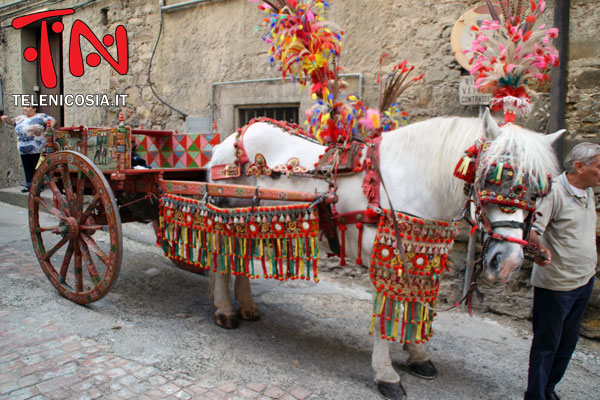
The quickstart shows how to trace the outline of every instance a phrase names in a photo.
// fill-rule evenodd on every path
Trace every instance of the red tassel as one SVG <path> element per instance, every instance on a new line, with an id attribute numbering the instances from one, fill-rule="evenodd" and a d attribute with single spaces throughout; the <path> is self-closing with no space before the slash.
<path id="1" fill-rule="evenodd" d="M 362 255 L 361 257 L 362 249 L 362 240 L 363 228 L 363 224 L 357 221 L 356 226 L 358 230 L 358 256 L 356 260 L 356 264 L 361 265 L 362 265 Z"/>
<path id="2" fill-rule="evenodd" d="M 278 259 L 279 273 L 279 280 L 282 281 L 284 280 L 283 259 L 283 248 L 280 246 L 279 241 L 275 241 L 276 254 Z"/>
<path id="3" fill-rule="evenodd" d="M 345 258 L 345 232 L 347 228 L 346 225 L 342 224 L 338 227 L 341 232 L 341 242 L 340 259 L 340 263 L 341 267 L 346 265 Z"/>
<path id="4" fill-rule="evenodd" d="M 294 277 L 291 272 L 291 256 L 292 258 L 290 246 L 290 241 L 286 239 L 284 239 L 286 248 L 287 255 L 286 259 L 287 263 L 287 271 L 286 276 L 289 278 L 294 279 Z"/>
<path id="5" fill-rule="evenodd" d="M 385 321 L 385 304 L 384 306 L 381 313 L 379 317 L 380 319 L 381 338 L 384 339 L 386 338 Z M 386 301 L 387 303 L 387 298 Z"/>
<path id="6" fill-rule="evenodd" d="M 265 258 L 266 258 L 265 251 L 264 241 L 261 240 L 261 243 L 263 254 L 262 258 L 261 256 L 261 261 L 263 272 L 263 277 L 266 278 L 270 278 L 267 272 Z"/>

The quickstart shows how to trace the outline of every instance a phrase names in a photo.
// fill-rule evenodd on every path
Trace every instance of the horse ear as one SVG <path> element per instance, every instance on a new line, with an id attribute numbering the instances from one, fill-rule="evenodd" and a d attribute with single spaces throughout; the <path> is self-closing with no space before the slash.
<path id="1" fill-rule="evenodd" d="M 486 108 L 484 112 L 483 118 L 484 128 L 484 133 L 486 138 L 493 141 L 494 140 L 501 135 L 501 131 L 498 125 L 491 115 L 489 109 L 490 108 Z"/>
<path id="2" fill-rule="evenodd" d="M 561 138 L 564 132 L 566 132 L 566 130 L 565 129 L 561 129 L 555 132 L 555 133 L 544 135 L 544 138 L 550 146 L 554 146 L 552 145 Z"/>

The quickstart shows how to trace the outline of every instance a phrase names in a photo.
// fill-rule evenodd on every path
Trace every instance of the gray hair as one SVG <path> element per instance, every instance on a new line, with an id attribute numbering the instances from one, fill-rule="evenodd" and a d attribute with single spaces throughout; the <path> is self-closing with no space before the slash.
<path id="1" fill-rule="evenodd" d="M 565 169 L 568 174 L 572 174 L 576 172 L 575 167 L 575 162 L 579 161 L 586 165 L 590 164 L 596 156 L 600 156 L 600 145 L 598 144 L 587 142 L 582 142 L 575 146 L 571 150 L 567 155 L 564 161 L 564 165 Z"/>

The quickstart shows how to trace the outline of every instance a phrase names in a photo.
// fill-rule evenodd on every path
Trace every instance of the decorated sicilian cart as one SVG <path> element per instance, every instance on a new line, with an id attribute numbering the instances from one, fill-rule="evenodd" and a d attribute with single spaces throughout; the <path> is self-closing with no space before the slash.
<path id="1" fill-rule="evenodd" d="M 262 118 L 251 122 L 214 148 L 206 170 L 173 162 L 149 160 L 166 148 L 155 141 L 173 139 L 174 132 L 138 131 L 122 126 L 116 129 L 72 128 L 49 134 L 47 156 L 36 173 L 30 195 L 30 226 L 36 253 L 52 284 L 66 297 L 83 304 L 104 297 L 118 274 L 122 252 L 121 221 L 156 220 L 157 239 L 165 254 L 184 269 L 213 271 L 216 324 L 228 328 L 235 328 L 237 315 L 252 321 L 261 317 L 250 293 L 250 280 L 259 277 L 281 280 L 298 279 L 318 281 L 318 250 L 324 240 L 344 265 L 347 258 L 367 267 L 375 291 L 370 331 L 374 335 L 373 366 L 379 391 L 386 398 L 401 399 L 406 395 L 389 356 L 389 342 L 400 341 L 409 353 L 409 370 L 422 377 L 433 378 L 437 374 L 422 345 L 432 337 L 440 280 L 448 266 L 448 254 L 457 233 L 457 224 L 472 203 L 475 213 L 474 229 L 478 226 L 486 233 L 480 263 L 490 279 L 506 280 L 521 266 L 537 198 L 548 193 L 557 165 L 551 145 L 560 133 L 543 136 L 509 122 L 531 110 L 526 80 L 548 78 L 544 71 L 558 62 L 555 50 L 547 42 L 557 32 L 543 28 L 532 30 L 544 3 L 532 1 L 530 9 L 503 1 L 502 16 L 490 11 L 496 22 L 484 22 L 469 54 L 477 61 L 473 69 L 477 84 L 494 92 L 493 109 L 506 112 L 506 124 L 499 126 L 487 110 L 482 118 L 436 118 L 407 125 L 407 115 L 395 99 L 412 83 L 423 77 L 408 78 L 413 69 L 405 61 L 395 65 L 391 74 L 381 77 L 381 100 L 378 110 L 367 107 L 357 95 L 345 94 L 339 64 L 342 31 L 326 19 L 330 4 L 321 0 L 254 1 L 267 14 L 263 22 L 272 62 L 286 75 L 291 75 L 302 85 L 309 85 L 315 104 L 307 112 L 307 130 L 293 124 Z M 130 141 L 141 134 L 141 151 L 153 168 L 134 169 Z M 228 275 L 236 275 L 235 295 L 240 304 L 239 314 L 232 306 Z M 48 211 L 57 223 L 42 226 L 39 216 L 40 208 Z M 49 187 L 52 199 L 43 197 L 42 186 Z"/>
<path id="2" fill-rule="evenodd" d="M 314 194 L 225 184 L 218 185 L 206 183 L 205 164 L 211 148 L 219 139 L 219 134 L 189 135 L 166 131 L 132 129 L 121 124 L 118 128 L 70 127 L 54 131 L 48 128 L 45 134 L 47 142 L 44 156 L 33 179 L 29 200 L 31 238 L 42 269 L 60 294 L 72 301 L 82 304 L 93 302 L 103 297 L 117 280 L 123 252 L 121 224 L 134 221 L 153 222 L 158 236 L 158 243 L 178 267 L 195 272 L 215 266 L 228 246 L 248 246 L 245 261 L 249 261 L 250 255 L 260 258 L 271 250 L 254 244 L 260 232 L 253 228 L 262 228 L 262 237 L 267 237 L 265 225 L 259 222 L 269 220 L 269 230 L 274 215 L 284 215 L 298 222 L 298 229 L 288 229 L 287 239 L 292 243 L 294 239 L 303 245 L 294 247 L 301 272 L 311 277 L 315 255 L 314 239 L 318 228 L 318 203 L 332 201 Z M 249 210 L 239 209 L 235 222 L 229 220 L 229 210 L 222 210 L 204 201 L 208 197 L 222 196 L 254 199 L 256 206 Z M 275 209 L 257 206 L 260 199 L 296 202 L 291 206 L 281 205 Z M 242 217 L 246 214 L 259 223 L 247 225 Z M 48 213 L 48 217 L 40 219 L 40 212 Z M 234 232 L 237 242 L 231 242 Z"/>

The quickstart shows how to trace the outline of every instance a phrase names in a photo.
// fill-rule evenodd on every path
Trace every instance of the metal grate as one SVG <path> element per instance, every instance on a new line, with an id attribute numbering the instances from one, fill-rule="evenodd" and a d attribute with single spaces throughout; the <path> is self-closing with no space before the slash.
<path id="1" fill-rule="evenodd" d="M 238 122 L 240 127 L 242 127 L 248 123 L 251 119 L 263 117 L 272 118 L 272 119 L 290 122 L 298 124 L 299 105 L 288 105 L 284 106 L 264 106 L 242 107 L 238 107 L 239 118 Z"/>

